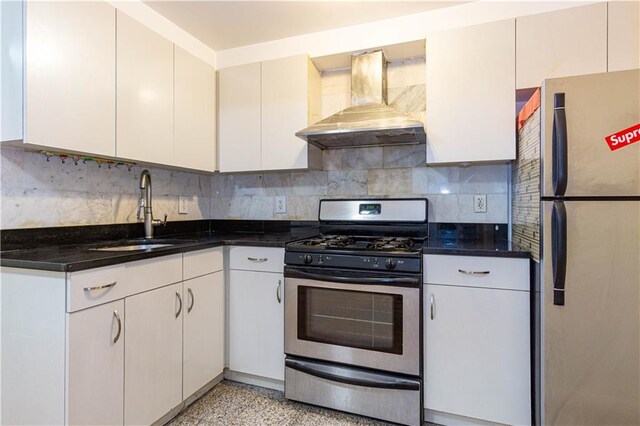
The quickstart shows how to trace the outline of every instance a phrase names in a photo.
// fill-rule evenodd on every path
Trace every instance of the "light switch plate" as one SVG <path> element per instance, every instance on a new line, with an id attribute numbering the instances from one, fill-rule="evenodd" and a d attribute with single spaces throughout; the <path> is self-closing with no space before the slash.
<path id="1" fill-rule="evenodd" d="M 474 197 L 474 212 L 477 213 L 486 213 L 487 209 L 487 203 L 486 194 L 475 194 Z"/>
<path id="2" fill-rule="evenodd" d="M 286 196 L 279 196 L 275 197 L 275 213 L 280 214 L 286 213 L 287 211 L 287 207 Z"/>
<path id="3" fill-rule="evenodd" d="M 179 196 L 179 206 L 178 210 L 179 214 L 188 214 L 188 198 L 183 196 Z"/>

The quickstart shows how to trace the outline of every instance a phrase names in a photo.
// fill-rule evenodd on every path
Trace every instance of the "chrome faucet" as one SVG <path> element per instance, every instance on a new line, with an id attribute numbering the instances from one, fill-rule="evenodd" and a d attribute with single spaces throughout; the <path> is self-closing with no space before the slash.
<path id="1" fill-rule="evenodd" d="M 164 215 L 164 220 L 153 219 L 152 206 L 152 191 L 151 176 L 149 171 L 146 169 L 141 172 L 140 181 L 141 197 L 139 203 L 137 217 L 139 221 L 144 220 L 145 232 L 145 238 L 153 238 L 153 226 L 166 225 L 167 219 L 167 214 Z"/>

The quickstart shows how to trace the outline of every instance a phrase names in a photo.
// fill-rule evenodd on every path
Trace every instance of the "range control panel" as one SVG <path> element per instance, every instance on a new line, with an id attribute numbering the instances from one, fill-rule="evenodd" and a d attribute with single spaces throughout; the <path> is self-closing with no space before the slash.
<path id="1" fill-rule="evenodd" d="M 286 251 L 285 254 L 285 264 L 290 265 L 294 265 L 320 267 L 343 268 L 367 270 L 383 270 L 403 272 L 421 272 L 421 258 L 416 258 L 381 256 L 359 255 L 323 254 L 295 252 Z"/>

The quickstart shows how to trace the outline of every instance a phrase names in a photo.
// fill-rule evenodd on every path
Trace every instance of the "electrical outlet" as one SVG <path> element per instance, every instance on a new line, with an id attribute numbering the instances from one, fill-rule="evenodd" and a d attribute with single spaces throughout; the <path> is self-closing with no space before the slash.
<path id="1" fill-rule="evenodd" d="M 477 213 L 486 213 L 487 209 L 487 203 L 486 194 L 475 194 L 474 197 L 474 212 Z"/>
<path id="2" fill-rule="evenodd" d="M 275 213 L 282 214 L 282 213 L 286 213 L 287 209 L 287 205 L 286 196 L 278 196 L 276 197 L 275 198 Z"/>
<path id="3" fill-rule="evenodd" d="M 179 214 L 188 214 L 188 197 L 180 196 L 179 197 L 179 206 L 178 210 Z"/>

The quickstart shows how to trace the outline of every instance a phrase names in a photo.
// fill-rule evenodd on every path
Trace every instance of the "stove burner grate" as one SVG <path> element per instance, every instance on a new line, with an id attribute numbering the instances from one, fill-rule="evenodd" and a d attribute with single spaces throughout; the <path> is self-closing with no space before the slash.
<path id="1" fill-rule="evenodd" d="M 407 237 L 358 237 L 342 235 L 323 235 L 302 241 L 301 245 L 311 248 L 316 247 L 332 249 L 372 250 L 379 251 L 408 251 L 412 249 L 414 245 L 414 239 Z"/>
<path id="2" fill-rule="evenodd" d="M 306 240 L 301 243 L 306 246 L 317 246 L 331 248 L 339 248 L 346 247 L 355 243 L 353 238 L 346 236 L 330 235 L 322 236 L 318 238 L 314 238 Z"/>
<path id="3" fill-rule="evenodd" d="M 385 237 L 374 240 L 370 245 L 369 249 L 380 250 L 410 250 L 413 245 L 413 241 L 411 238 L 401 237 Z"/>

